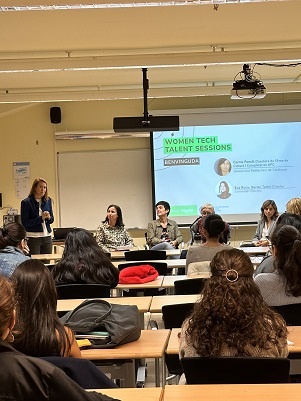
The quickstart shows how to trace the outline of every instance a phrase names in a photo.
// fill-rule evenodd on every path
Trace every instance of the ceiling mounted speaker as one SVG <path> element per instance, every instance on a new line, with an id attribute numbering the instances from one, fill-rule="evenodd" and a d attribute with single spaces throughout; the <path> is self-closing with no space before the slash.
<path id="1" fill-rule="evenodd" d="M 50 120 L 52 124 L 57 124 L 61 123 L 61 111 L 60 107 L 51 107 L 50 110 Z"/>

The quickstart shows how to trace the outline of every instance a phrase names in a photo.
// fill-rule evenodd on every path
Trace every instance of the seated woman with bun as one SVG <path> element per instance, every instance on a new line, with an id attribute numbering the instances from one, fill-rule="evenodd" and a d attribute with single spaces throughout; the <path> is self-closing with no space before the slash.
<path id="1" fill-rule="evenodd" d="M 199 245 L 191 246 L 188 250 L 186 260 L 187 275 L 196 275 L 202 271 L 209 271 L 209 263 L 216 254 L 218 252 L 224 249 L 232 248 L 228 245 L 222 244 L 219 241 L 220 237 L 224 231 L 226 223 L 223 220 L 220 215 L 214 214 L 208 214 L 204 219 L 203 228 L 203 232 L 206 238 L 206 242 Z M 208 262 L 207 265 L 199 262 Z"/>

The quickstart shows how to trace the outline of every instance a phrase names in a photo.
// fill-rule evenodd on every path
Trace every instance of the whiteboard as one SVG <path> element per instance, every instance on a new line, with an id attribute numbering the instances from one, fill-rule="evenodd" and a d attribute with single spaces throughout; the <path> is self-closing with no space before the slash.
<path id="1" fill-rule="evenodd" d="M 148 222 L 152 220 L 152 194 L 150 149 L 141 149 L 137 150 L 96 151 L 82 152 L 65 152 L 57 153 L 58 193 L 60 227 L 80 227 L 95 231 L 101 221 L 105 219 L 107 207 L 111 204 L 116 204 L 121 207 L 124 223 L 127 228 L 146 228 Z"/>

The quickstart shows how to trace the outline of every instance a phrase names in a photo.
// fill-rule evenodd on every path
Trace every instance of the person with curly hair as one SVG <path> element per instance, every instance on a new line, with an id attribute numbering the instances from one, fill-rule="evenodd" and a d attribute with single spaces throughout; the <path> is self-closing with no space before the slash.
<path id="1" fill-rule="evenodd" d="M 301 303 L 301 233 L 296 227 L 280 224 L 274 231 L 271 238 L 274 271 L 270 273 L 262 273 L 257 275 L 254 279 L 260 290 L 264 300 L 271 306 L 275 306 Z"/>
<path id="2" fill-rule="evenodd" d="M 119 279 L 119 271 L 111 262 L 107 255 L 101 250 L 92 234 L 88 231 L 80 228 L 76 228 L 69 233 L 66 238 L 64 251 L 61 259 L 54 267 L 51 272 L 56 284 L 105 284 L 113 288 L 117 286 Z"/>
<path id="3" fill-rule="evenodd" d="M 182 326 L 180 341 L 180 357 L 213 356 L 286 357 L 288 353 L 287 340 L 287 328 L 283 318 L 268 306 L 264 301 L 253 279 L 253 273 L 254 269 L 249 257 L 240 249 L 226 249 L 216 254 L 210 265 L 212 277 L 207 280 L 201 294 L 202 295 L 195 304 L 192 314 L 185 321 Z"/>

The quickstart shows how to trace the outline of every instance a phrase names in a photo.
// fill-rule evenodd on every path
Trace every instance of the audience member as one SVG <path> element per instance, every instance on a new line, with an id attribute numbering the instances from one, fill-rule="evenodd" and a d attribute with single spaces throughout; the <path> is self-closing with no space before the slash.
<path id="1" fill-rule="evenodd" d="M 52 253 L 52 248 L 51 229 L 50 224 L 52 224 L 54 220 L 52 206 L 52 200 L 48 195 L 47 182 L 42 178 L 36 178 L 33 183 L 28 197 L 21 202 L 21 215 L 22 223 L 27 231 L 28 244 L 31 254 L 48 254 Z"/>
<path id="2" fill-rule="evenodd" d="M 93 284 L 106 284 L 113 288 L 118 284 L 119 278 L 119 271 L 111 262 L 105 253 L 101 250 L 92 234 L 88 230 L 78 228 L 73 230 L 68 234 L 65 242 L 65 246 L 62 258 L 54 267 L 52 270 L 52 274 L 56 284 L 82 283 Z"/>
<path id="3" fill-rule="evenodd" d="M 96 239 L 97 243 L 103 252 L 107 252 L 108 253 L 117 249 L 117 247 L 124 246 L 133 246 L 133 241 L 127 230 L 125 228 L 123 221 L 122 213 L 121 208 L 117 205 L 112 204 L 108 206 L 107 211 L 107 215 L 105 219 L 102 223 L 97 229 L 96 234 Z"/>
<path id="4" fill-rule="evenodd" d="M 281 224 L 284 225 L 288 225 L 296 227 L 299 231 L 300 233 L 301 231 L 301 216 L 299 215 L 288 213 L 284 213 L 278 217 L 276 224 L 276 227 Z M 254 277 L 255 276 L 261 273 L 269 273 L 273 271 L 274 271 L 274 258 L 269 250 L 268 254 L 257 267 L 254 273 Z"/>
<path id="5" fill-rule="evenodd" d="M 301 234 L 299 230 L 292 226 L 279 224 L 276 228 L 271 237 L 272 249 L 272 254 L 274 258 L 274 271 L 270 273 L 262 273 L 257 275 L 254 279 L 260 290 L 264 300 L 270 305 L 273 306 L 301 303 Z"/>
<path id="6" fill-rule="evenodd" d="M 170 204 L 165 201 L 159 201 L 155 206 L 158 219 L 148 223 L 147 236 L 147 242 L 149 246 L 152 250 L 171 250 L 176 248 L 182 243 L 183 239 L 177 224 L 175 221 L 169 219 L 168 216 L 170 212 Z"/>
<path id="7" fill-rule="evenodd" d="M 191 236 L 192 234 L 192 240 L 191 242 L 193 245 L 194 241 L 200 241 L 203 243 L 207 242 L 206 241 L 206 237 L 203 229 L 204 219 L 207 215 L 211 214 L 215 214 L 214 206 L 211 204 L 207 203 L 202 206 L 201 205 L 200 212 L 201 216 L 190 226 Z M 225 227 L 224 231 L 220 234 L 219 242 L 227 244 L 229 242 L 230 238 L 230 227 L 228 223 L 225 223 Z"/>
<path id="8" fill-rule="evenodd" d="M 5 278 L 0 276 L 0 363 L 2 367 L 0 382 L 0 398 L 4 400 L 33 401 L 55 401 L 60 400 L 71 401 L 115 401 L 111 397 L 95 392 L 87 392 L 66 375 L 62 370 L 51 364 L 38 358 L 33 358 L 25 355 L 17 351 L 10 345 L 14 340 L 13 332 L 15 321 L 15 311 L 17 304 L 14 298 L 14 292 L 12 286 Z M 43 324 L 43 318 L 47 322 L 46 311 L 42 316 L 38 317 Z M 35 319 L 29 323 L 35 326 Z"/>
<path id="9" fill-rule="evenodd" d="M 208 271 L 209 263 L 207 267 L 202 265 L 188 266 L 192 263 L 199 262 L 211 261 L 216 254 L 218 252 L 224 249 L 230 248 L 230 246 L 223 244 L 219 242 L 220 235 L 224 232 L 226 224 L 222 219 L 220 215 L 214 214 L 208 214 L 204 219 L 203 227 L 203 231 L 206 241 L 199 245 L 191 246 L 188 250 L 186 260 L 187 275 L 192 275 L 196 274 L 201 271 Z"/>
<path id="10" fill-rule="evenodd" d="M 190 317 L 183 323 L 180 340 L 180 357 L 207 356 L 215 356 L 284 357 L 288 356 L 287 339 L 287 329 L 283 318 L 269 307 L 264 301 L 253 279 L 253 266 L 247 254 L 238 249 L 227 249 L 216 254 L 210 265 L 212 277 L 207 280 L 199 298 Z"/>
<path id="11" fill-rule="evenodd" d="M 301 215 L 301 198 L 293 198 L 289 200 L 286 205 L 286 212 L 294 214 Z"/>
<path id="12" fill-rule="evenodd" d="M 272 233 L 275 228 L 276 222 L 279 214 L 277 208 L 275 201 L 271 200 L 267 200 L 263 202 L 261 209 L 261 218 L 257 224 L 256 232 L 252 240 L 253 243 L 257 246 L 267 246 L 270 244 L 270 240 Z"/>
<path id="13" fill-rule="evenodd" d="M 9 278 L 13 272 L 18 265 L 22 262 L 28 259 L 29 249 L 27 245 L 27 241 L 25 228 L 21 224 L 17 223 L 9 223 L 0 229 L 0 274 Z"/>
<path id="14" fill-rule="evenodd" d="M 15 270 L 11 278 L 15 288 L 17 302 L 16 307 L 16 323 L 14 331 L 14 347 L 21 352 L 27 355 L 34 356 L 64 356 L 81 357 L 81 354 L 72 331 L 61 323 L 57 315 L 57 296 L 54 282 L 48 269 L 41 261 L 30 259 L 20 264 Z"/>

